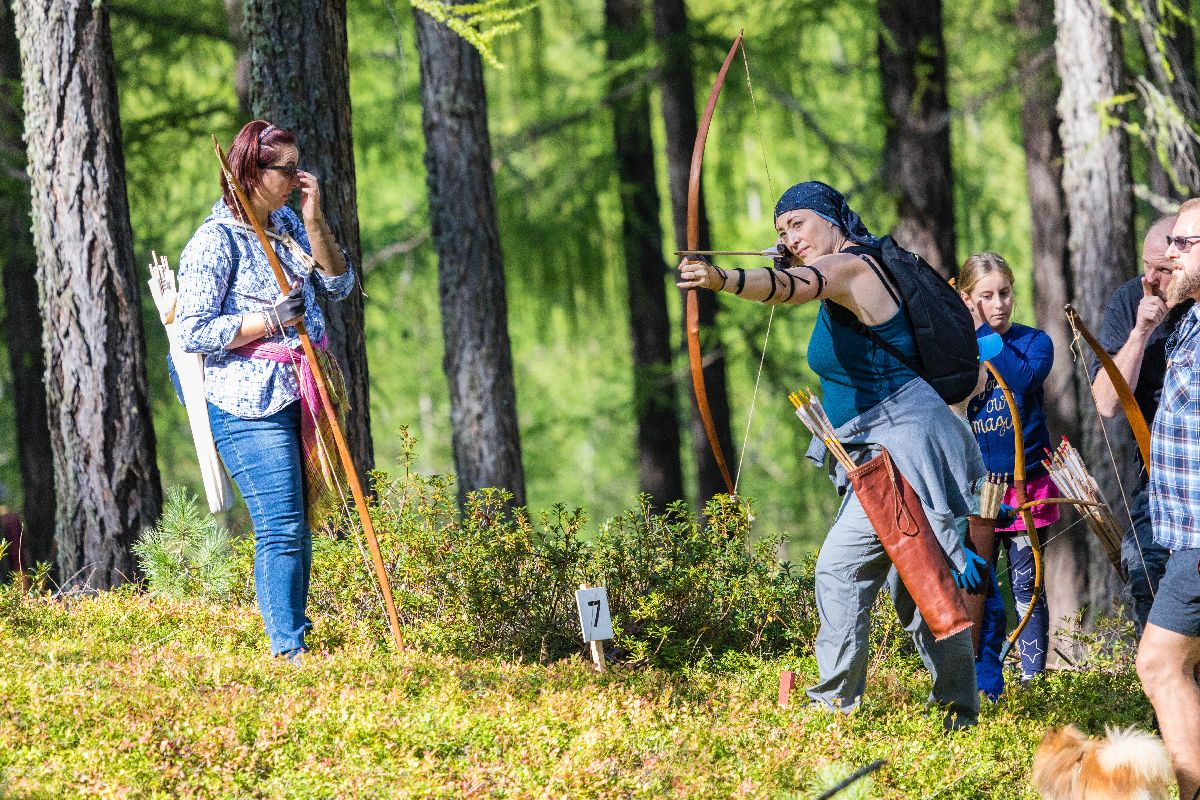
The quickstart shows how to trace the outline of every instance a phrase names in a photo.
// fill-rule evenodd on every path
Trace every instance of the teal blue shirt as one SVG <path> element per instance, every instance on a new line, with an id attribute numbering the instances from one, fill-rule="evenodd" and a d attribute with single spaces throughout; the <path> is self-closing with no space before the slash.
<path id="1" fill-rule="evenodd" d="M 873 407 L 919 375 L 876 343 L 872 338 L 832 319 L 823 303 L 807 351 L 809 365 L 820 378 L 823 405 L 832 424 L 837 427 Z M 911 325 L 903 304 L 891 319 L 868 329 L 914 364 L 919 361 Z"/>

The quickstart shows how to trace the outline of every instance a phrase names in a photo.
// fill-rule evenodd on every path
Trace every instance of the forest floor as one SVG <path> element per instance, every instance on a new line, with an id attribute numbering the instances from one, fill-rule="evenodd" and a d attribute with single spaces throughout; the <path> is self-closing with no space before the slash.
<path id="1" fill-rule="evenodd" d="M 130 590 L 56 600 L 0 590 L 0 798 L 130 797 L 409 798 L 739 797 L 810 798 L 845 774 L 880 758 L 888 764 L 838 798 L 1036 798 L 1027 777 L 1039 738 L 1050 725 L 1072 722 L 1095 734 L 1108 725 L 1149 725 L 1150 711 L 1125 653 L 1110 657 L 1094 669 L 1054 673 L 985 706 L 977 728 L 945 735 L 939 710 L 925 707 L 929 679 L 908 647 L 885 643 L 872 655 L 867 702 L 850 717 L 775 702 L 781 669 L 795 669 L 799 687 L 815 680 L 811 657 L 769 661 L 730 655 L 679 671 L 619 666 L 600 676 L 579 656 L 547 665 L 448 658 L 410 650 L 400 653 L 373 641 L 348 642 L 331 651 L 313 650 L 299 666 L 268 656 L 257 609 L 249 605 L 170 601 Z"/>

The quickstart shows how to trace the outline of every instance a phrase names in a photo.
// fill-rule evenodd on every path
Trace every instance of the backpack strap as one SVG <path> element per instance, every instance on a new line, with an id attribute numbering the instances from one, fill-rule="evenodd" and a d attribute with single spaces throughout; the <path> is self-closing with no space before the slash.
<path id="1" fill-rule="evenodd" d="M 853 314 L 850 310 L 829 299 L 823 301 L 831 319 L 841 325 L 850 329 L 872 341 L 878 347 L 893 356 L 898 362 L 907 367 L 919 376 L 925 375 L 922 367 L 893 345 L 885 340 Z"/>
<path id="2" fill-rule="evenodd" d="M 884 273 L 878 264 L 879 259 L 871 248 L 860 246 L 845 247 L 842 252 L 858 255 L 864 262 L 868 264 L 898 307 L 902 305 L 901 301 L 891 280 Z"/>
<path id="3" fill-rule="evenodd" d="M 895 359 L 918 375 L 925 374 L 921 367 L 892 344 L 886 341 L 848 309 L 828 298 L 823 302 L 832 320 L 871 340 L 875 345 L 892 355 Z M 896 291 L 879 266 L 874 252 L 869 248 L 858 246 L 844 248 L 843 252 L 857 255 L 869 265 L 897 306 L 898 310 L 902 310 L 904 306 Z"/>

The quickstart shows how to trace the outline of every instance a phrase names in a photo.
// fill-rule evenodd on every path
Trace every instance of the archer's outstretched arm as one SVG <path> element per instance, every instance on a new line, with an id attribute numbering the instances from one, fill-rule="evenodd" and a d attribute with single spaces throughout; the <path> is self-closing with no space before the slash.
<path id="1" fill-rule="evenodd" d="M 684 289 L 696 288 L 728 293 L 747 300 L 768 304 L 789 304 L 798 305 L 820 299 L 832 299 L 841 301 L 850 296 L 852 283 L 861 271 L 862 262 L 856 257 L 842 253 L 821 257 L 812 265 L 797 264 L 785 267 L 772 267 L 745 269 L 731 269 L 721 268 L 701 259 L 685 258 L 678 266 L 680 278 L 676 285 Z"/>

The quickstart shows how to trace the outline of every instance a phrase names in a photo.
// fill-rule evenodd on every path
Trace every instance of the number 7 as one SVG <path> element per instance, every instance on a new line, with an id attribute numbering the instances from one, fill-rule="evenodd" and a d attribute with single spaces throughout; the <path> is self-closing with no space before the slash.
<path id="1" fill-rule="evenodd" d="M 600 613 L 600 600 L 598 599 L 587 601 L 588 606 L 595 606 L 595 614 L 593 624 L 593 628 L 597 626 L 598 624 Z"/>

